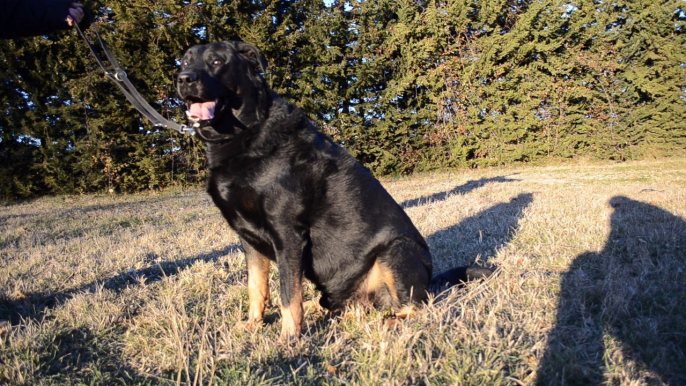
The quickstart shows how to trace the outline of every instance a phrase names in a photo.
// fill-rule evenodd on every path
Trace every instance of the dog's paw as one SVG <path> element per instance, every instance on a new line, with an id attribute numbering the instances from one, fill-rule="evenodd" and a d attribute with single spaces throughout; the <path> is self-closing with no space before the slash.
<path id="1" fill-rule="evenodd" d="M 415 306 L 409 305 L 404 307 L 398 311 L 384 318 L 383 325 L 384 332 L 385 331 L 396 328 L 401 324 L 404 319 L 412 318 L 416 315 L 416 311 Z"/>
<path id="2" fill-rule="evenodd" d="M 280 343 L 297 342 L 300 338 L 300 333 L 299 329 L 293 329 L 282 326 L 281 332 L 278 341 Z"/>
<path id="3" fill-rule="evenodd" d="M 240 331 L 253 332 L 257 330 L 261 327 L 263 323 L 262 320 L 250 320 L 246 321 L 240 321 L 236 323 L 234 327 Z"/>
<path id="4" fill-rule="evenodd" d="M 402 324 L 402 320 L 394 315 L 384 318 L 382 327 L 383 331 L 387 331 L 395 329 Z"/>
<path id="5" fill-rule="evenodd" d="M 292 347 L 298 343 L 300 339 L 300 334 L 286 334 L 285 335 L 283 331 L 282 332 L 276 343 L 280 346 L 287 348 L 291 348 Z"/>

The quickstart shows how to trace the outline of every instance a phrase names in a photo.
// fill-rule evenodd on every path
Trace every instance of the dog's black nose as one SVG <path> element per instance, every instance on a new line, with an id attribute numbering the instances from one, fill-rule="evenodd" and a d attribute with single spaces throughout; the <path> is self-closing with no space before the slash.
<path id="1" fill-rule="evenodd" d="M 189 84 L 194 82 L 197 80 L 197 76 L 195 72 L 189 71 L 184 71 L 180 73 L 178 77 L 179 83 L 187 83 Z"/>

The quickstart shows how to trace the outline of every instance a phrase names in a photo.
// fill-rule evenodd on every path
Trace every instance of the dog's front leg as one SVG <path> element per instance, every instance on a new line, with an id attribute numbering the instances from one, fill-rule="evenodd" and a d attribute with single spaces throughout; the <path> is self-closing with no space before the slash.
<path id="1" fill-rule="evenodd" d="M 296 339 L 300 337 L 303 317 L 303 296 L 302 279 L 303 275 L 302 260 L 302 256 L 305 244 L 304 238 L 299 237 L 295 237 L 283 243 L 283 247 L 280 251 L 277 247 L 276 254 L 277 264 L 279 269 L 281 306 L 282 327 L 279 341 L 283 343 L 291 339 Z"/>
<path id="2" fill-rule="evenodd" d="M 241 242 L 245 251 L 246 260 L 248 271 L 248 289 L 249 303 L 248 322 L 247 326 L 251 328 L 256 326 L 262 323 L 265 308 L 269 301 L 269 273 L 270 261 L 244 241 Z"/>

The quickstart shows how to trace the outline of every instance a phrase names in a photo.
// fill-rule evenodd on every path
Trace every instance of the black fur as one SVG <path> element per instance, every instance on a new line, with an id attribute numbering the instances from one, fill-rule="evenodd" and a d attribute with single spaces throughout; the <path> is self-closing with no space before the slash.
<path id="1" fill-rule="evenodd" d="M 248 263 L 263 256 L 277 263 L 281 284 L 280 291 L 282 306 L 289 307 L 293 301 L 301 302 L 300 283 L 303 275 L 315 285 L 322 295 L 320 304 L 327 309 L 339 310 L 350 300 L 368 301 L 378 307 L 395 308 L 425 301 L 432 276 L 431 256 L 426 242 L 405 213 L 370 172 L 327 136 L 317 131 L 301 110 L 284 101 L 269 89 L 260 73 L 265 70 L 266 64 L 255 47 L 241 42 L 224 42 L 192 47 L 184 56 L 178 84 L 179 95 L 187 102 L 218 100 L 215 117 L 197 130 L 197 135 L 205 142 L 209 168 L 207 191 L 246 247 Z M 453 284 L 467 276 L 463 269 L 441 276 L 440 282 Z M 375 264 L 379 264 L 382 279 L 376 280 L 371 272 Z M 287 335 L 299 335 L 299 326 L 296 319 L 296 332 L 281 332 Z"/>

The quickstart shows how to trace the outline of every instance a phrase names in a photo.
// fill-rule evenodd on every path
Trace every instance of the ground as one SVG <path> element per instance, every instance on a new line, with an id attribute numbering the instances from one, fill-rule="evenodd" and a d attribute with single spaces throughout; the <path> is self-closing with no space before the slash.
<path id="1" fill-rule="evenodd" d="M 136 195 L 93 195 L 44 198 L 0 207 L 0 319 L 6 320 L 0 333 L 0 384 L 317 384 L 594 385 L 686 385 L 686 306 L 686 219 L 686 159 L 621 163 L 577 163 L 559 166 L 515 167 L 433 173 L 382 181 L 392 195 L 405 209 L 433 250 L 436 273 L 454 266 L 477 263 L 498 268 L 491 278 L 437 294 L 411 319 L 387 329 L 383 320 L 387 313 L 352 306 L 345 315 L 335 317 L 316 310 L 306 315 L 302 340 L 292 345 L 276 345 L 279 332 L 278 303 L 270 306 L 266 324 L 253 331 L 240 327 L 247 317 L 246 268 L 238 240 L 202 190 Z M 272 299 L 278 299 L 278 272 L 272 267 L 270 284 Z M 306 287 L 306 297 L 317 297 L 311 286 Z"/>

